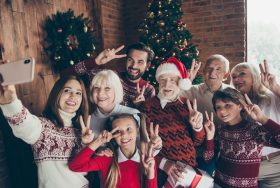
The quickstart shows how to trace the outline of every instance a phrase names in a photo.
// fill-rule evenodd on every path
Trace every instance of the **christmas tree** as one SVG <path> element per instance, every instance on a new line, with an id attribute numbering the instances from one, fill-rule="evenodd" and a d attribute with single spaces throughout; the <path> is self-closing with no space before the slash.
<path id="1" fill-rule="evenodd" d="M 140 24 L 139 29 L 141 33 L 140 41 L 150 46 L 154 51 L 156 56 L 154 60 L 151 65 L 150 69 L 145 73 L 144 78 L 154 85 L 157 86 L 155 75 L 156 70 L 160 63 L 165 60 L 170 56 L 174 56 L 182 62 L 183 62 L 187 69 L 190 69 L 193 59 L 198 60 L 199 58 L 199 51 L 197 50 L 197 46 L 191 43 L 191 34 L 187 28 L 187 25 L 181 21 L 183 13 L 181 8 L 182 4 L 182 0 L 154 0 L 149 3 L 148 8 L 147 15 L 143 23 Z M 202 78 L 198 75 L 192 83 L 195 84 L 202 82 Z"/>

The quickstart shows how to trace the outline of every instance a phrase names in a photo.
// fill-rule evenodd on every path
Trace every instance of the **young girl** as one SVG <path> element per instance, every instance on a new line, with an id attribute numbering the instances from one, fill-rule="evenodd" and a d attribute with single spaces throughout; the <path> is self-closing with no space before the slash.
<path id="1" fill-rule="evenodd" d="M 233 188 L 239 188 L 243 187 L 250 188 L 257 188 L 258 184 L 257 180 L 261 158 L 261 150 L 264 144 L 276 147 L 280 147 L 280 126 L 264 114 L 257 105 L 253 105 L 246 94 L 246 101 L 242 94 L 237 90 L 230 88 L 226 88 L 226 89 L 215 92 L 212 101 L 215 112 L 216 111 L 218 118 L 225 124 L 217 132 L 218 136 L 219 156 L 216 167 L 215 179 L 215 183 L 221 187 Z M 207 140 L 206 147 L 207 149 L 204 153 L 204 159 L 210 161 L 214 156 L 214 143 L 213 139 L 215 130 L 213 122 L 213 113 L 210 119 L 207 113 L 207 121 L 204 126 L 205 126 Z"/>
<path id="2" fill-rule="evenodd" d="M 81 150 L 81 135 L 77 121 L 79 116 L 87 116 L 88 106 L 85 89 L 82 81 L 74 76 L 69 76 L 58 79 L 51 91 L 45 108 L 43 112 L 43 117 L 38 117 L 32 114 L 24 107 L 19 99 L 17 99 L 15 88 L 14 86 L 0 86 L 3 91 L 0 97 L 0 106 L 6 119 L 11 127 L 13 132 L 16 137 L 20 138 L 32 146 L 34 158 L 38 168 L 38 188 L 60 188 L 64 187 L 73 188 L 83 188 L 88 186 L 88 182 L 83 173 L 75 173 L 69 170 L 67 165 L 69 158 Z"/>
<path id="3" fill-rule="evenodd" d="M 141 114 L 141 127 L 138 122 L 139 116 L 130 114 L 120 114 L 111 117 L 108 124 L 108 131 L 104 131 L 93 141 L 75 157 L 73 161 L 69 163 L 69 168 L 74 171 L 78 172 L 101 171 L 102 183 L 104 187 L 113 188 L 138 188 L 143 187 L 144 184 L 142 180 L 142 170 L 146 177 L 146 187 L 151 188 L 157 187 L 157 181 L 155 167 L 155 162 L 152 156 L 152 149 L 151 144 L 148 150 L 145 143 L 148 143 L 148 137 L 145 123 L 145 119 Z M 110 148 L 114 153 L 113 157 L 99 156 L 90 157 L 95 153 L 96 149 L 107 142 L 110 142 Z M 136 139 L 139 131 L 140 131 L 141 147 L 141 155 L 136 146 Z M 90 128 L 90 123 L 87 123 L 87 127 Z M 141 170 L 140 160 L 143 166 Z M 85 133 L 83 137 L 88 137 Z"/>

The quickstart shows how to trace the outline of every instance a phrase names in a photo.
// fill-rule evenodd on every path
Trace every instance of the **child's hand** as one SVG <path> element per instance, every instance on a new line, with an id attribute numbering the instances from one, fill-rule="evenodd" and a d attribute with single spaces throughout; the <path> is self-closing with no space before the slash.
<path id="1" fill-rule="evenodd" d="M 145 173 L 148 179 L 153 179 L 155 176 L 155 161 L 152 154 L 153 149 L 153 145 L 151 144 L 149 144 L 149 145 L 144 152 L 144 153 L 141 154 L 141 159 L 143 166 L 145 170 Z"/>
<path id="2" fill-rule="evenodd" d="M 124 47 L 124 45 L 121 46 L 116 49 L 112 48 L 114 49 L 106 49 L 99 54 L 96 58 L 95 61 L 97 65 L 100 65 L 105 64 L 113 59 L 118 58 L 126 57 L 126 54 L 122 54 L 118 55 L 115 53 L 117 53 L 123 49 Z"/>
<path id="3" fill-rule="evenodd" d="M 209 112 L 205 111 L 206 119 L 208 120 L 204 123 L 205 133 L 206 131 L 206 136 L 207 140 L 212 140 L 214 138 L 215 132 L 215 126 L 213 120 L 213 112 L 211 112 L 210 119 L 208 113 Z"/>
<path id="4" fill-rule="evenodd" d="M 197 103 L 195 98 L 193 101 L 193 107 L 191 104 L 189 98 L 187 101 L 187 104 L 189 112 L 189 121 L 193 129 L 193 130 L 198 131 L 200 131 L 203 125 L 203 116 L 201 112 L 197 111 Z"/>
<path id="5" fill-rule="evenodd" d="M 245 94 L 245 100 L 247 101 L 240 100 L 241 103 L 246 111 L 250 116 L 253 119 L 261 123 L 261 124 L 265 124 L 268 120 L 269 118 L 263 113 L 258 105 L 252 103 L 247 94 Z"/>
<path id="6" fill-rule="evenodd" d="M 82 116 L 79 117 L 81 129 L 82 129 L 82 140 L 83 144 L 87 144 L 86 145 L 92 142 L 94 138 L 94 134 L 92 130 L 90 128 L 90 122 L 91 116 L 89 115 L 86 122 L 86 126 L 83 120 Z"/>
<path id="7" fill-rule="evenodd" d="M 162 140 L 159 135 L 158 132 L 159 134 L 159 127 L 158 123 L 154 128 L 152 121 L 150 124 L 149 131 L 150 129 L 150 137 L 152 145 L 154 149 L 158 149 L 162 148 Z"/>
<path id="8" fill-rule="evenodd" d="M 94 151 L 102 145 L 108 142 L 110 142 L 110 140 L 119 136 L 120 136 L 120 133 L 116 131 L 119 131 L 119 128 L 117 127 L 115 128 L 111 131 L 110 132 L 105 130 L 101 132 L 95 140 L 91 142 L 88 146 Z"/>
<path id="9" fill-rule="evenodd" d="M 144 102 L 145 100 L 144 93 L 146 89 L 146 85 L 144 85 L 140 90 L 139 81 L 137 84 L 137 94 L 133 101 L 132 102 L 137 105 L 138 104 L 141 102 Z"/>
<path id="10" fill-rule="evenodd" d="M 275 75 L 271 74 L 269 71 L 269 69 L 268 64 L 266 60 L 265 59 L 262 65 L 262 63 L 260 64 L 259 65 L 261 73 L 261 81 L 263 85 L 271 91 L 273 92 L 277 89 L 278 83 L 277 83 Z"/>

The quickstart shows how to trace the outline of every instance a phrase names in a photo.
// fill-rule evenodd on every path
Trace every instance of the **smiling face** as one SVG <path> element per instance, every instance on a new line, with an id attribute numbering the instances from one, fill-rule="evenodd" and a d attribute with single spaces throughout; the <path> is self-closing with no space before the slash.
<path id="1" fill-rule="evenodd" d="M 68 113 L 72 113 L 76 112 L 79 108 L 81 104 L 82 100 L 82 88 L 80 84 L 77 80 L 69 80 L 64 86 L 61 92 L 59 102 L 59 108 L 63 111 Z"/>
<path id="2" fill-rule="evenodd" d="M 117 127 L 119 128 L 118 134 L 119 132 L 120 134 L 120 136 L 116 137 L 115 140 L 117 144 L 118 144 L 122 151 L 126 150 L 128 152 L 134 152 L 135 150 L 136 144 L 136 140 L 138 132 L 139 132 L 137 127 L 136 124 L 135 120 L 130 117 L 122 117 L 124 118 L 120 118 L 113 121 L 112 128 L 113 129 Z"/>
<path id="3" fill-rule="evenodd" d="M 94 104 L 96 104 L 100 111 L 101 111 L 104 113 L 108 113 L 112 111 L 115 105 L 115 91 L 113 87 L 107 83 L 105 82 L 103 82 L 99 85 L 97 85 L 93 86 L 92 93 L 92 97 Z"/>
<path id="4" fill-rule="evenodd" d="M 180 92 L 180 88 L 179 88 L 178 84 L 180 77 L 174 74 L 168 73 L 161 75 L 158 80 L 159 86 L 159 95 L 165 99 L 172 100 L 176 99 Z"/>
<path id="5" fill-rule="evenodd" d="M 147 63 L 148 54 L 147 52 L 133 49 L 131 50 L 130 50 L 127 56 L 126 63 L 126 73 L 128 77 L 131 81 L 136 81 L 141 78 L 141 77 L 145 72 L 148 67 L 149 67 L 150 63 L 148 61 Z"/>
<path id="6" fill-rule="evenodd" d="M 253 86 L 253 78 L 252 74 L 248 68 L 242 67 L 241 68 L 235 69 L 233 69 L 231 73 L 232 83 L 236 89 L 240 91 L 240 92 L 244 94 L 248 94 L 251 90 Z"/>
<path id="7" fill-rule="evenodd" d="M 228 77 L 228 73 L 226 69 L 225 63 L 221 62 L 223 61 L 216 60 L 214 60 L 212 61 L 206 65 L 205 64 L 204 73 L 204 80 L 207 85 L 211 90 L 212 86 L 214 89 L 215 90 L 220 88 L 224 79 L 225 79 Z"/>
<path id="8" fill-rule="evenodd" d="M 241 117 L 240 112 L 242 109 L 241 105 L 240 104 L 236 104 L 231 101 L 227 100 L 224 100 L 218 99 L 215 104 L 215 107 L 218 118 L 224 122 L 225 123 L 229 125 L 235 125 L 242 121 Z"/>

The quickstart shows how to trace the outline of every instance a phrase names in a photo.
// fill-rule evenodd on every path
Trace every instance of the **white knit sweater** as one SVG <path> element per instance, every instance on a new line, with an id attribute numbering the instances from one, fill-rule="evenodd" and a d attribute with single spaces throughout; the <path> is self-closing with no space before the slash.
<path id="1" fill-rule="evenodd" d="M 80 131 L 73 127 L 71 120 L 76 114 L 70 114 L 60 111 L 60 114 L 64 122 L 64 128 L 58 128 L 48 119 L 32 115 L 22 104 L 20 100 L 17 99 L 9 104 L 0 106 L 15 136 L 32 145 L 34 159 L 38 168 L 38 178 L 39 188 L 81 188 L 88 187 L 88 180 L 84 177 L 85 173 L 79 173 L 70 171 L 67 164 L 70 158 L 78 153 L 81 149 Z"/>

